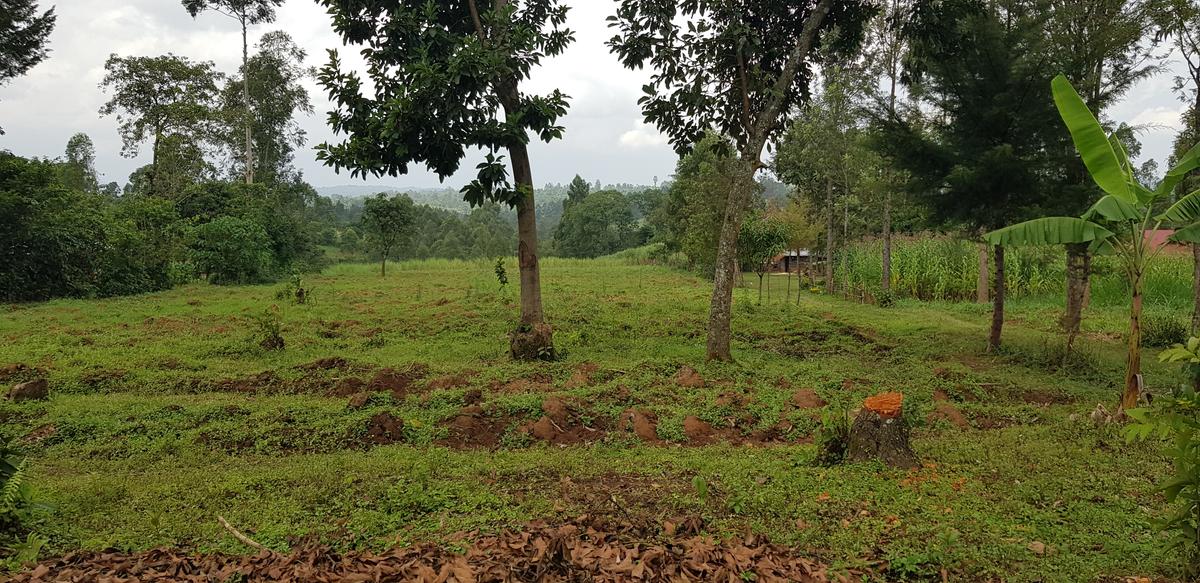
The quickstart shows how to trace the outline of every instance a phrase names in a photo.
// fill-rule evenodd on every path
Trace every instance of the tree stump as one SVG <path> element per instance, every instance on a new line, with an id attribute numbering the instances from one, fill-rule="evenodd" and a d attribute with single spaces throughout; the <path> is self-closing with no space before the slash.
<path id="1" fill-rule="evenodd" d="M 847 457 L 851 461 L 862 461 L 878 459 L 890 467 L 909 469 L 920 467 L 920 463 L 910 444 L 908 425 L 903 416 L 902 402 L 903 396 L 899 393 L 883 393 L 866 399 L 862 410 L 853 423 L 850 432 L 849 444 Z"/>

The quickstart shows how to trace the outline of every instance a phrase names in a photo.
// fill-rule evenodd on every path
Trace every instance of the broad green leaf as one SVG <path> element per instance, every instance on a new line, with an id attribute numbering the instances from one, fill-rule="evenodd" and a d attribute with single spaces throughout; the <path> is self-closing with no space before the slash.
<path id="1" fill-rule="evenodd" d="M 1110 239 L 1099 239 L 1092 241 L 1089 245 L 1088 252 L 1094 256 L 1111 256 L 1116 254 L 1116 251 Z"/>
<path id="2" fill-rule="evenodd" d="M 983 236 L 984 240 L 993 245 L 1016 246 L 1041 245 L 1058 245 L 1070 243 L 1085 243 L 1109 238 L 1114 234 L 1098 224 L 1077 217 L 1046 217 L 1021 223 L 990 232 Z"/>
<path id="3" fill-rule="evenodd" d="M 1135 202 L 1135 198 L 1129 187 L 1129 178 L 1122 168 L 1117 156 L 1103 129 L 1079 95 L 1061 73 L 1052 82 L 1053 97 L 1060 114 L 1072 136 L 1076 148 L 1097 185 L 1106 192 L 1130 203 Z"/>
<path id="4" fill-rule="evenodd" d="M 1200 167 L 1200 143 L 1197 143 L 1186 153 L 1181 157 L 1179 161 L 1164 177 L 1157 188 L 1156 193 L 1160 196 L 1170 193 L 1187 174 Z"/>
<path id="5" fill-rule="evenodd" d="M 1171 241 L 1181 243 L 1200 243 L 1200 222 L 1176 230 L 1169 239 Z"/>
<path id="6" fill-rule="evenodd" d="M 1132 221 L 1140 221 L 1143 217 L 1133 205 L 1119 198 L 1109 195 L 1105 195 L 1083 214 L 1082 218 L 1086 220 L 1094 220 L 1097 215 L 1109 221 L 1115 222 Z"/>
<path id="7" fill-rule="evenodd" d="M 1183 197 L 1170 207 L 1163 213 L 1156 219 L 1176 225 L 1185 225 L 1200 221 L 1200 189 Z"/>

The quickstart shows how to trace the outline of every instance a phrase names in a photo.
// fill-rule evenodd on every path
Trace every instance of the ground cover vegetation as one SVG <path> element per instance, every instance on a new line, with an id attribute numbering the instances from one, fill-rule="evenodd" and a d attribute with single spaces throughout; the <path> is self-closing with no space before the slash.
<path id="1" fill-rule="evenodd" d="M 650 71 L 640 110 L 679 155 L 672 175 L 649 186 L 575 179 L 535 189 L 531 139 L 554 143 L 564 135 L 570 98 L 553 87 L 531 94 L 529 78 L 575 41 L 564 0 L 476 2 L 322 0 L 338 36 L 370 65 L 359 72 L 331 52 L 319 67 L 285 31 L 266 32 L 283 0 L 183 0 L 180 10 L 228 15 L 242 31 L 242 66 L 229 73 L 183 55 L 110 55 L 104 63 L 102 116 L 114 119 L 126 156 L 150 155 L 124 184 L 100 182 L 92 139 L 77 133 L 54 160 L 0 155 L 0 385 L 0 568 L 19 580 L 177 577 L 182 569 L 222 580 L 333 580 L 385 576 L 417 580 L 1186 581 L 1200 573 L 1200 418 L 1196 418 L 1200 320 L 1199 170 L 1197 4 L 1193 0 L 769 2 L 615 1 L 607 47 L 623 66 Z M 317 160 L 354 176 L 401 176 L 420 165 L 444 178 L 481 160 L 461 190 L 323 197 L 295 167 L 308 142 L 297 118 L 314 113 L 307 87 L 314 82 L 331 97 L 334 140 L 315 147 Z M 1138 129 L 1109 114 L 1135 84 L 1161 73 L 1169 53 L 1186 65 L 1173 87 L 1186 109 L 1169 161 L 1143 160 Z M 56 15 L 31 0 L 0 1 L 0 83 L 12 82 L 45 57 Z"/>

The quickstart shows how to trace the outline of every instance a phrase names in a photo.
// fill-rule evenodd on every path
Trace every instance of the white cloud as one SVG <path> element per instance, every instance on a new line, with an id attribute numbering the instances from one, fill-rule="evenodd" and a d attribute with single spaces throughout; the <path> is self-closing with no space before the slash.
<path id="1" fill-rule="evenodd" d="M 635 128 L 625 132 L 619 137 L 619 144 L 622 146 L 637 149 L 649 149 L 665 147 L 669 144 L 668 138 L 654 127 L 639 120 L 635 122 Z"/>
<path id="2" fill-rule="evenodd" d="M 1182 127 L 1182 117 L 1186 108 L 1182 103 L 1176 107 L 1160 106 L 1144 109 L 1128 122 L 1132 126 L 1146 126 L 1147 131 L 1161 131 L 1168 130 L 1172 132 L 1178 132 Z"/>

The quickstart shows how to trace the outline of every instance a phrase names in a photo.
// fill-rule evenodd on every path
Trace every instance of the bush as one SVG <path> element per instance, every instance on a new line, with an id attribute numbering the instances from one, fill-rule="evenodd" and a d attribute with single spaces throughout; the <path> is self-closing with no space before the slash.
<path id="1" fill-rule="evenodd" d="M 23 564 L 34 561 L 46 540 L 31 532 L 30 528 L 36 513 L 48 507 L 35 502 L 29 481 L 26 461 L 20 458 L 17 451 L 7 444 L 0 443 L 0 565 L 10 568 L 16 568 Z"/>
<path id="2" fill-rule="evenodd" d="M 877 289 L 874 294 L 875 302 L 877 306 L 884 308 L 892 307 L 896 301 L 895 295 L 891 290 Z"/>
<path id="3" fill-rule="evenodd" d="M 1160 485 L 1168 503 L 1176 505 L 1176 512 L 1158 523 L 1159 527 L 1171 534 L 1169 547 L 1181 553 L 1185 574 L 1190 579 L 1200 574 L 1200 393 L 1196 393 L 1200 378 L 1200 338 L 1190 338 L 1186 345 L 1180 344 L 1160 354 L 1160 361 L 1180 363 L 1184 366 L 1190 382 L 1155 400 L 1150 407 L 1131 410 L 1126 413 L 1135 421 L 1125 429 L 1130 440 L 1142 440 L 1158 436 L 1166 445 L 1165 453 L 1173 462 L 1175 475 Z"/>
<path id="4" fill-rule="evenodd" d="M 1157 347 L 1165 347 L 1184 343 L 1188 340 L 1189 332 L 1189 324 L 1180 318 L 1167 315 L 1158 315 L 1148 314 L 1143 318 L 1142 327 L 1143 342 L 1146 346 Z"/>
<path id="5" fill-rule="evenodd" d="M 272 272 L 272 259 L 269 236 L 262 226 L 245 219 L 229 216 L 222 216 L 195 228 L 191 254 L 191 258 L 199 273 L 206 275 L 212 284 L 233 284 L 257 282 L 267 280 Z"/>

